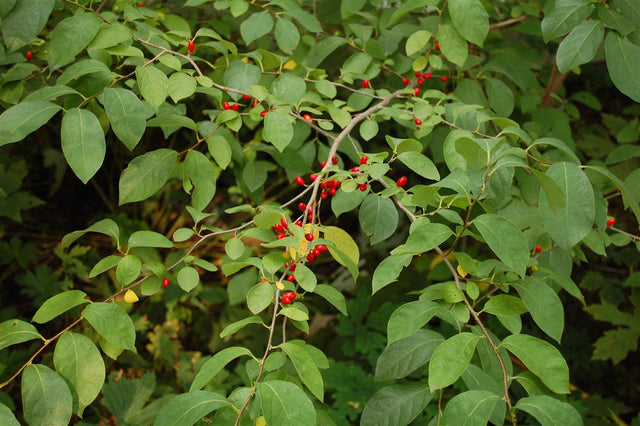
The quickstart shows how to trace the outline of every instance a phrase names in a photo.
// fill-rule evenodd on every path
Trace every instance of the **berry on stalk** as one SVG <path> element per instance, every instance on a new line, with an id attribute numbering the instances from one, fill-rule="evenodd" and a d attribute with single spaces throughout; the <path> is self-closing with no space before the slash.
<path id="1" fill-rule="evenodd" d="M 408 180 L 406 176 L 402 176 L 396 181 L 396 185 L 399 187 L 404 187 L 407 183 Z"/>
<path id="2" fill-rule="evenodd" d="M 195 50 L 195 43 L 193 41 L 189 41 L 187 47 L 188 51 L 191 53 L 193 53 Z"/>
<path id="3" fill-rule="evenodd" d="M 303 186 L 305 185 L 305 183 L 304 179 L 300 176 L 296 176 L 295 179 L 295 181 L 298 185 Z"/>
<path id="4" fill-rule="evenodd" d="M 606 221 L 606 225 L 609 227 L 613 226 L 616 223 L 616 219 L 612 217 L 610 218 Z"/>
<path id="5" fill-rule="evenodd" d="M 370 83 L 368 79 L 364 79 L 362 83 L 362 87 L 364 88 L 368 88 Z"/>

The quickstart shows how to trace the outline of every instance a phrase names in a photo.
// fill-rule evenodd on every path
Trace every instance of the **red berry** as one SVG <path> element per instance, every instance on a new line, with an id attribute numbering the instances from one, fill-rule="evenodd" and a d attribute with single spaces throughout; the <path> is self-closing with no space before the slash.
<path id="1" fill-rule="evenodd" d="M 260 114 L 260 116 L 264 118 L 268 112 L 268 110 L 263 110 Z"/>
<path id="2" fill-rule="evenodd" d="M 297 264 L 293 263 L 290 267 L 289 269 L 292 273 L 293 272 L 296 270 Z"/>
<path id="3" fill-rule="evenodd" d="M 285 295 L 284 294 L 281 298 L 281 300 L 282 304 L 287 305 L 289 305 L 291 303 L 291 299 Z"/>
<path id="4" fill-rule="evenodd" d="M 368 79 L 364 79 L 362 83 L 362 87 L 364 88 L 368 88 L 369 86 L 369 81 Z"/>
<path id="5" fill-rule="evenodd" d="M 299 220 L 295 222 L 296 225 L 300 227 L 302 227 L 303 224 L 301 220 Z M 300 210 L 304 211 L 306 208 L 306 204 L 303 209 Z M 300 203 L 303 204 L 305 203 Z"/>
<path id="6" fill-rule="evenodd" d="M 310 174 L 310 179 L 311 181 L 315 181 L 318 177 L 318 175 L 316 174 Z"/>
<path id="7" fill-rule="evenodd" d="M 534 250 L 536 254 L 537 253 L 540 253 L 542 251 L 542 247 L 539 245 L 537 245 Z"/>
<path id="8" fill-rule="evenodd" d="M 420 71 L 416 71 L 414 74 L 415 77 L 419 77 L 421 76 L 421 72 Z"/>
<path id="9" fill-rule="evenodd" d="M 165 287 L 168 287 L 170 283 L 170 281 L 168 277 L 164 277 L 162 281 L 162 285 Z"/>
<path id="10" fill-rule="evenodd" d="M 309 263 L 313 263 L 315 259 L 315 257 L 314 253 L 311 252 L 307 254 L 306 258 Z"/>
<path id="11" fill-rule="evenodd" d="M 320 244 L 315 247 L 321 251 L 319 252 L 323 252 L 327 251 L 327 246 L 323 244 Z"/>
<path id="12" fill-rule="evenodd" d="M 416 87 L 414 90 L 414 96 L 418 96 L 420 93 L 420 88 Z"/>
<path id="13" fill-rule="evenodd" d="M 195 49 L 195 43 L 193 41 L 189 41 L 187 47 L 189 51 L 189 52 L 193 53 Z"/>
<path id="14" fill-rule="evenodd" d="M 139 2 L 138 7 L 144 7 L 144 3 L 140 3 Z"/>
<path id="15" fill-rule="evenodd" d="M 420 119 L 416 118 L 415 117 L 414 121 L 417 126 L 419 126 L 423 123 L 422 122 Z"/>
<path id="16" fill-rule="evenodd" d="M 448 78 L 446 77 L 448 76 L 444 75 L 440 77 L 440 78 L 442 82 L 446 82 Z"/>
<path id="17" fill-rule="evenodd" d="M 222 106 L 224 110 L 228 110 L 231 109 L 231 105 L 227 102 L 225 102 L 227 101 L 223 102 Z"/>
<path id="18" fill-rule="evenodd" d="M 239 107 L 240 106 L 236 103 L 232 104 L 234 105 L 231 105 L 231 109 L 234 111 L 238 111 Z"/>
<path id="19" fill-rule="evenodd" d="M 351 171 L 353 173 L 358 173 L 360 170 L 361 169 L 357 166 L 356 166 L 352 168 Z"/>
<path id="20" fill-rule="evenodd" d="M 336 156 L 332 156 L 331 160 L 334 165 L 337 165 L 339 161 L 337 157 Z"/>
<path id="21" fill-rule="evenodd" d="M 290 274 L 292 275 L 288 275 L 286 279 L 286 280 L 290 282 L 294 282 L 295 280 L 295 279 L 294 275 Z"/>
<path id="22" fill-rule="evenodd" d="M 304 179 L 300 176 L 296 176 L 295 179 L 295 181 L 298 185 L 303 186 L 305 185 L 305 183 Z"/>
<path id="23" fill-rule="evenodd" d="M 335 195 L 337 191 L 335 187 L 334 189 L 333 187 L 328 190 L 329 195 L 333 196 Z"/>
<path id="24" fill-rule="evenodd" d="M 317 257 L 321 255 L 322 253 L 322 249 L 321 251 L 317 245 L 313 250 L 313 253 L 315 257 Z"/>
<path id="25" fill-rule="evenodd" d="M 323 199 L 323 200 L 327 198 L 329 194 L 328 193 L 327 191 L 322 191 L 320 194 L 321 199 Z"/>
<path id="26" fill-rule="evenodd" d="M 252 98 L 249 95 L 245 94 L 243 94 L 242 97 L 244 100 L 248 100 Z"/>
<path id="27" fill-rule="evenodd" d="M 282 217 L 280 221 L 280 223 L 284 229 L 287 229 L 288 227 L 287 219 L 284 217 Z"/>
<path id="28" fill-rule="evenodd" d="M 312 122 L 313 121 L 311 116 L 308 114 L 304 114 L 303 117 L 303 119 L 309 122 Z"/>
<path id="29" fill-rule="evenodd" d="M 305 239 L 310 242 L 313 241 L 314 237 L 315 236 L 311 233 L 306 233 L 305 235 Z"/>
<path id="30" fill-rule="evenodd" d="M 286 237 L 286 234 L 282 233 L 281 233 L 277 235 L 277 238 L 278 240 Z"/>
<path id="31" fill-rule="evenodd" d="M 436 50 L 440 50 L 440 44 L 438 43 L 436 43 L 435 48 Z"/>
<path id="32" fill-rule="evenodd" d="M 405 76 L 402 80 L 402 81 L 404 84 L 408 84 L 410 83 L 410 79 L 406 77 Z"/>
<path id="33" fill-rule="evenodd" d="M 33 57 L 33 53 L 31 51 L 27 51 L 25 55 L 26 59 L 29 61 L 31 61 Z"/>
<path id="34" fill-rule="evenodd" d="M 422 85 L 424 82 L 425 81 L 421 78 L 418 78 L 417 81 L 418 85 Z"/>
<path id="35" fill-rule="evenodd" d="M 407 183 L 408 180 L 406 176 L 402 176 L 396 181 L 396 185 L 399 187 L 404 187 Z"/>
<path id="36" fill-rule="evenodd" d="M 300 202 L 298 205 L 299 210 L 301 211 L 305 211 L 307 209 L 307 205 L 303 202 Z"/>
<path id="37" fill-rule="evenodd" d="M 255 99 L 252 102 L 252 106 L 254 107 L 258 105 L 260 102 L 259 100 Z"/>
<path id="38" fill-rule="evenodd" d="M 368 161 L 368 157 L 366 156 L 364 156 L 360 158 L 360 165 L 365 165 Z"/>
<path id="39" fill-rule="evenodd" d="M 320 164 L 323 169 L 325 167 L 327 163 L 326 161 L 322 161 Z"/>
<path id="40" fill-rule="evenodd" d="M 274 226 L 274 229 L 279 233 L 284 233 L 285 231 L 284 227 L 280 223 L 276 223 Z"/>
<path id="41" fill-rule="evenodd" d="M 364 192 L 366 191 L 368 187 L 366 183 L 360 183 L 362 184 L 358 184 L 358 187 L 360 191 Z"/>
<path id="42" fill-rule="evenodd" d="M 613 218 L 609 218 L 606 222 L 606 225 L 609 227 L 613 226 L 616 222 L 616 219 L 612 217 Z"/>
<path id="43" fill-rule="evenodd" d="M 424 74 L 423 75 L 422 77 L 426 80 L 431 79 L 432 77 L 432 73 L 428 72 Z"/>

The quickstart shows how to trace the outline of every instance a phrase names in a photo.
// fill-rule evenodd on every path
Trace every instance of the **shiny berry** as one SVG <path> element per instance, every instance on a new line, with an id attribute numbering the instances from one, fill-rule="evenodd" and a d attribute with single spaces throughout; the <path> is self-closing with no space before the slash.
<path id="1" fill-rule="evenodd" d="M 227 101 L 223 102 L 222 106 L 224 110 L 228 110 L 231 109 L 231 105 L 227 102 L 225 102 Z"/>
<path id="2" fill-rule="evenodd" d="M 296 225 L 300 227 L 302 227 L 303 224 L 302 221 L 299 220 L 295 222 Z M 306 204 L 303 209 L 300 209 L 304 211 L 306 208 Z M 300 203 L 303 204 L 305 203 Z"/>
<path id="3" fill-rule="evenodd" d="M 414 90 L 414 96 L 418 96 L 420 93 L 420 88 L 417 88 L 417 86 Z"/>
<path id="4" fill-rule="evenodd" d="M 335 187 L 334 189 L 333 187 L 329 189 L 328 190 L 329 195 L 333 196 L 335 195 L 337 191 Z"/>
<path id="5" fill-rule="evenodd" d="M 440 44 L 438 43 L 436 43 L 435 48 L 436 50 L 440 50 Z"/>
<path id="6" fill-rule="evenodd" d="M 356 166 L 352 168 L 351 171 L 353 173 L 358 173 L 360 170 L 361 169 L 357 166 Z"/>
<path id="7" fill-rule="evenodd" d="M 368 187 L 366 183 L 360 183 L 362 184 L 358 184 L 358 187 L 360 191 L 364 192 L 366 191 Z"/>
<path id="8" fill-rule="evenodd" d="M 165 277 L 164 277 L 162 281 L 162 285 L 165 287 L 168 287 L 170 283 L 170 282 L 169 278 Z"/>
<path id="9" fill-rule="evenodd" d="M 295 179 L 295 181 L 298 185 L 303 186 L 305 185 L 305 183 L 304 179 L 300 176 L 296 176 Z"/>
<path id="10" fill-rule="evenodd" d="M 410 79 L 406 77 L 405 76 L 402 80 L 402 81 L 404 84 L 408 84 L 410 83 Z"/>
<path id="11" fill-rule="evenodd" d="M 419 77 L 421 76 L 421 72 L 420 71 L 416 71 L 414 74 L 415 77 Z"/>
<path id="12" fill-rule="evenodd" d="M 264 118 L 268 112 L 268 110 L 263 110 L 260 114 L 260 116 Z"/>
<path id="13" fill-rule="evenodd" d="M 331 160 L 334 165 L 337 165 L 339 161 L 337 157 L 335 156 L 333 156 Z"/>
<path id="14" fill-rule="evenodd" d="M 245 94 L 243 94 L 242 97 L 244 100 L 248 100 L 252 98 L 249 95 Z"/>
<path id="15" fill-rule="evenodd" d="M 417 81 L 418 85 L 422 85 L 424 82 L 425 81 L 421 78 L 418 78 Z"/>
<path id="16" fill-rule="evenodd" d="M 327 246 L 323 244 L 320 244 L 315 247 L 321 251 L 319 252 L 323 252 L 327 251 Z"/>
<path id="17" fill-rule="evenodd" d="M 419 126 L 423 123 L 422 122 L 420 119 L 416 118 L 415 117 L 414 121 L 417 126 Z"/>
<path id="18" fill-rule="evenodd" d="M 236 103 L 232 104 L 234 105 L 231 105 L 231 109 L 234 111 L 238 111 L 239 107 L 240 106 Z"/>
<path id="19" fill-rule="evenodd" d="M 31 61 L 33 57 L 33 53 L 31 51 L 27 51 L 25 55 L 25 56 L 27 60 L 27 61 Z"/>
<path id="20" fill-rule="evenodd" d="M 294 275 L 290 274 L 292 275 L 288 275 L 286 279 L 286 280 L 290 282 L 294 282 L 295 280 L 295 279 Z"/>
<path id="21" fill-rule="evenodd" d="M 310 176 L 309 176 L 311 181 L 315 181 L 318 177 L 318 175 L 316 174 L 310 174 Z"/>
<path id="22" fill-rule="evenodd" d="M 322 191 L 320 194 L 321 199 L 323 199 L 323 200 L 329 197 L 327 196 L 329 195 L 327 191 Z"/>
<path id="23" fill-rule="evenodd" d="M 322 252 L 317 246 L 313 249 L 313 253 L 315 257 L 321 256 Z"/>
<path id="24" fill-rule="evenodd" d="M 314 237 L 315 236 L 311 233 L 306 233 L 305 235 L 305 239 L 310 242 L 313 241 Z"/>
<path id="25" fill-rule="evenodd" d="M 313 263 L 315 259 L 316 255 L 315 257 L 314 253 L 308 253 L 306 257 L 306 258 L 309 263 Z"/>
<path id="26" fill-rule="evenodd" d="M 326 161 L 322 161 L 320 164 L 323 169 L 325 167 L 327 163 Z"/>
<path id="27" fill-rule="evenodd" d="M 534 250 L 536 254 L 537 253 L 540 253 L 542 251 L 542 247 L 539 245 L 537 245 Z"/>
<path id="28" fill-rule="evenodd" d="M 368 161 L 368 157 L 366 156 L 364 156 L 360 158 L 360 165 L 365 165 Z"/>
<path id="29" fill-rule="evenodd" d="M 423 75 L 422 77 L 426 80 L 431 79 L 432 77 L 432 73 L 428 72 L 424 74 Z"/>
<path id="30" fill-rule="evenodd" d="M 189 52 L 193 53 L 195 50 L 195 43 L 193 41 L 189 41 L 187 47 L 189 51 Z"/>
<path id="31" fill-rule="evenodd" d="M 613 226 L 616 222 L 616 219 L 612 217 L 613 218 L 609 218 L 606 222 L 606 225 L 609 227 Z"/>
<path id="32" fill-rule="evenodd" d="M 363 88 L 368 88 L 369 86 L 369 81 L 370 80 L 367 79 L 363 80 L 362 85 Z"/>
<path id="33" fill-rule="evenodd" d="M 312 122 L 312 117 L 308 114 L 304 114 L 303 117 L 303 119 L 309 122 Z"/>
<path id="34" fill-rule="evenodd" d="M 289 305 L 291 303 L 291 299 L 288 297 L 282 296 L 281 299 L 281 303 L 285 305 Z"/>
<path id="35" fill-rule="evenodd" d="M 284 233 L 285 231 L 284 227 L 279 223 L 278 223 L 274 225 L 274 229 L 279 233 Z"/>
<path id="36" fill-rule="evenodd" d="M 399 187 L 404 187 L 407 183 L 408 180 L 406 176 L 402 176 L 396 181 L 396 185 Z"/>
<path id="37" fill-rule="evenodd" d="M 446 82 L 448 79 L 446 75 L 441 76 L 440 78 L 442 82 Z"/>
<path id="38" fill-rule="evenodd" d="M 286 234 L 282 233 L 281 233 L 277 235 L 277 238 L 278 240 L 286 237 Z"/>
<path id="39" fill-rule="evenodd" d="M 254 107 L 258 105 L 260 102 L 259 100 L 255 99 L 252 102 L 252 106 Z"/>
<path id="40" fill-rule="evenodd" d="M 287 229 L 288 227 L 287 219 L 284 217 L 282 217 L 280 221 L 280 223 L 284 229 Z"/>
<path id="41" fill-rule="evenodd" d="M 305 211 L 307 209 L 307 205 L 303 202 L 300 202 L 298 205 L 299 210 L 301 211 Z"/>

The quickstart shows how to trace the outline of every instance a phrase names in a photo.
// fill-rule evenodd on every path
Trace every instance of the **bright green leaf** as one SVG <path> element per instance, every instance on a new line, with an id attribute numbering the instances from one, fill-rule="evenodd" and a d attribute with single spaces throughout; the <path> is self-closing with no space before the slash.
<path id="1" fill-rule="evenodd" d="M 33 316 L 32 321 L 38 323 L 45 323 L 74 307 L 89 302 L 84 292 L 79 290 L 69 290 L 58 294 L 46 300 Z"/>
<path id="2" fill-rule="evenodd" d="M 489 31 L 489 16 L 485 8 L 480 0 L 451 0 L 448 4 L 448 8 L 454 27 L 464 39 L 481 47 Z"/>
<path id="3" fill-rule="evenodd" d="M 390 343 L 383 351 L 378 358 L 375 373 L 376 381 L 396 380 L 406 377 L 429 361 L 436 348 L 445 340 L 439 333 L 429 330 L 419 329 L 411 335 L 402 339 Z"/>
<path id="4" fill-rule="evenodd" d="M 218 352 L 211 358 L 206 361 L 195 376 L 189 390 L 191 392 L 201 389 L 208 383 L 229 363 L 235 359 L 242 356 L 248 356 L 253 357 L 252 353 L 247 348 L 241 347 L 229 347 Z"/>
<path id="5" fill-rule="evenodd" d="M 83 312 L 83 316 L 96 331 L 109 342 L 121 348 L 136 352 L 135 343 L 135 330 L 133 322 L 124 310 L 120 306 L 113 303 L 107 303 L 99 302 L 88 305 Z"/>
<path id="6" fill-rule="evenodd" d="M 582 426 L 583 422 L 581 416 L 573 405 L 559 400 L 550 396 L 544 395 L 535 395 L 519 399 L 514 407 L 527 413 L 534 417 L 543 426 Z"/>
<path id="7" fill-rule="evenodd" d="M 248 309 L 254 314 L 258 314 L 268 307 L 274 302 L 275 290 L 272 284 L 266 281 L 264 282 L 259 282 L 250 289 L 246 296 Z"/>
<path id="8" fill-rule="evenodd" d="M 428 380 L 429 388 L 433 391 L 441 389 L 454 383 L 466 369 L 473 355 L 480 336 L 467 332 L 462 332 L 446 340 L 438 346 L 432 356 L 429 366 Z"/>
<path id="9" fill-rule="evenodd" d="M 190 426 L 198 422 L 202 418 L 213 411 L 230 404 L 224 396 L 217 393 L 200 390 L 196 390 L 190 392 L 178 395 L 162 406 L 155 417 L 154 426 Z"/>
<path id="10" fill-rule="evenodd" d="M 12 319 L 0 323 L 0 350 L 12 345 L 39 338 L 43 339 L 34 326 L 24 321 L 16 319 Z"/>
<path id="11" fill-rule="evenodd" d="M 498 257 L 501 260 L 521 276 L 525 276 L 527 264 L 529 259 L 529 251 L 527 242 L 521 231 L 512 223 L 504 217 L 492 214 L 484 214 L 475 218 L 473 222 L 476 227 L 491 249 Z"/>

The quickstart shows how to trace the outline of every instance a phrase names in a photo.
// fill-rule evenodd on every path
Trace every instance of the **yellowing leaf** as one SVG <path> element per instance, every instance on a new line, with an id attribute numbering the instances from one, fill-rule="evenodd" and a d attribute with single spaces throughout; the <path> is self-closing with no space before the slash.
<path id="1" fill-rule="evenodd" d="M 461 265 L 457 265 L 457 268 L 456 268 L 459 275 L 464 278 L 465 277 L 467 276 L 467 272 L 463 269 Z"/>
<path id="2" fill-rule="evenodd" d="M 296 68 L 297 67 L 297 63 L 294 60 L 290 59 L 284 64 L 282 68 L 286 70 L 292 70 Z"/>
<path id="3" fill-rule="evenodd" d="M 299 240 L 298 250 L 293 248 L 289 248 L 289 254 L 292 259 L 296 259 L 298 251 L 303 254 L 301 256 L 306 256 L 310 242 L 303 238 Z M 320 233 L 317 227 L 315 227 L 311 224 L 304 225 L 304 230 L 305 234 L 312 233 L 315 239 L 319 237 Z"/>
<path id="4" fill-rule="evenodd" d="M 132 290 L 130 289 L 126 291 L 124 297 L 125 302 L 129 303 L 130 304 L 136 303 L 139 299 L 135 292 Z"/>

